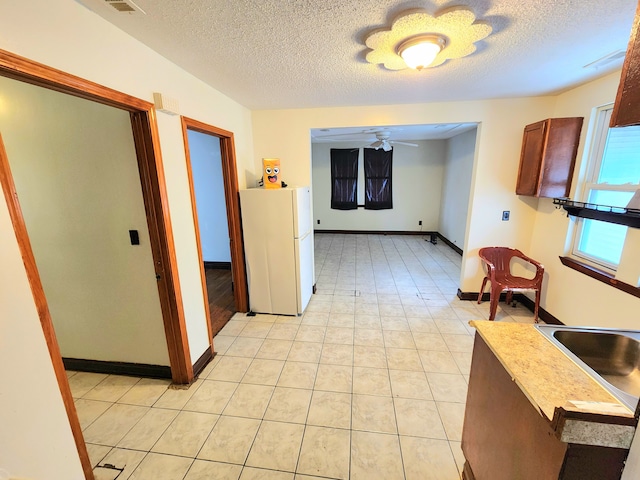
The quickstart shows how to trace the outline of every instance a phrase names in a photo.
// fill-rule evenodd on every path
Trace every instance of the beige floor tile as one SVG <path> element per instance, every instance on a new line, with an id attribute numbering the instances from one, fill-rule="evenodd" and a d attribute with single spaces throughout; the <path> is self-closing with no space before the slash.
<path id="1" fill-rule="evenodd" d="M 142 378 L 118 400 L 118 403 L 123 403 L 144 406 L 152 406 L 166 391 L 171 382 L 170 380 L 156 379 Z"/>
<path id="2" fill-rule="evenodd" d="M 334 479 L 348 479 L 349 475 L 350 449 L 350 430 L 321 427 L 307 426 L 304 435 L 297 469 L 297 473 L 314 476 L 328 477 Z"/>
<path id="3" fill-rule="evenodd" d="M 294 474 L 292 473 L 270 470 L 266 469 L 262 469 L 251 467 L 245 467 L 242 472 L 240 480 L 294 480 Z"/>
<path id="4" fill-rule="evenodd" d="M 400 436 L 400 441 L 406 480 L 456 480 L 460 479 L 456 466 L 448 441 L 435 439 Z"/>
<path id="5" fill-rule="evenodd" d="M 291 349 L 287 358 L 288 361 L 301 362 L 318 363 L 319 361 L 322 349 L 322 343 L 316 342 L 300 342 L 294 341 L 292 345 Z"/>
<path id="6" fill-rule="evenodd" d="M 148 411 L 150 407 L 146 407 L 118 404 L 113 404 L 110 408 L 89 426 L 84 431 L 84 437 L 86 442 L 90 443 L 115 446 L 127 433 Z"/>
<path id="7" fill-rule="evenodd" d="M 461 441 L 465 409 L 465 404 L 461 403 L 436 402 L 436 405 L 443 423 L 448 440 L 453 441 Z"/>
<path id="8" fill-rule="evenodd" d="M 405 313 L 403 308 L 401 304 L 379 304 L 379 311 L 381 317 L 404 317 Z"/>
<path id="9" fill-rule="evenodd" d="M 461 442 L 457 441 L 449 441 L 450 447 L 459 473 L 461 476 L 464 468 L 464 464 L 466 461 L 464 454 L 461 448 Z"/>
<path id="10" fill-rule="evenodd" d="M 321 326 L 317 326 L 301 325 L 298 330 L 295 340 L 297 342 L 323 342 L 324 338 L 325 332 L 326 327 Z"/>
<path id="11" fill-rule="evenodd" d="M 269 332 L 273 325 L 273 323 L 262 322 L 256 321 L 252 321 L 248 323 L 238 335 L 240 337 L 262 338 L 262 339 L 266 338 Z"/>
<path id="12" fill-rule="evenodd" d="M 174 455 L 187 456 L 193 458 L 202 446 L 219 418 L 219 415 L 194 412 L 180 412 L 178 415 L 150 451 Z"/>
<path id="13" fill-rule="evenodd" d="M 260 349 L 256 355 L 257 358 L 276 360 L 286 360 L 288 356 L 293 343 L 293 340 L 284 340 L 267 338 L 263 343 Z"/>
<path id="14" fill-rule="evenodd" d="M 113 448 L 108 454 L 100 463 L 100 465 L 104 465 L 108 464 L 122 470 L 118 477 L 118 480 L 131 478 L 131 475 L 148 453 L 147 452 L 137 451 L 125 449 Z M 100 469 L 96 469 L 96 480 L 102 480 L 100 475 L 111 473 L 106 469 L 101 469 L 104 471 L 97 473 Z"/>
<path id="15" fill-rule="evenodd" d="M 443 337 L 448 347 L 451 352 L 458 352 L 471 353 L 473 349 L 473 337 L 467 334 L 462 335 L 444 334 L 443 333 Z"/>
<path id="16" fill-rule="evenodd" d="M 330 313 L 349 314 L 355 314 L 355 301 L 350 301 L 343 299 L 344 300 L 332 302 Z"/>
<path id="17" fill-rule="evenodd" d="M 464 403 L 466 402 L 467 390 L 467 383 L 461 374 L 432 373 L 426 372 L 427 377 L 433 397 L 437 401 Z"/>
<path id="18" fill-rule="evenodd" d="M 403 308 L 407 317 L 417 317 L 421 316 L 430 315 L 431 313 L 428 307 L 423 305 L 404 305 Z"/>
<path id="19" fill-rule="evenodd" d="M 132 480 L 143 480 L 163 478 L 167 478 L 180 479 L 184 477 L 192 463 L 194 459 L 154 453 L 149 453 L 143 460 L 129 478 Z"/>
<path id="20" fill-rule="evenodd" d="M 354 344 L 357 346 L 384 347 L 384 342 L 383 338 L 382 331 L 378 329 L 370 329 L 356 328 L 354 334 Z"/>
<path id="21" fill-rule="evenodd" d="M 248 456 L 246 463 L 247 466 L 291 472 L 295 471 L 304 432 L 305 426 L 297 424 L 267 421 L 263 421 L 259 429 Z"/>
<path id="22" fill-rule="evenodd" d="M 73 398 L 79 398 L 87 393 L 106 378 L 109 375 L 89 372 L 78 372 L 69 379 L 69 383 Z"/>
<path id="23" fill-rule="evenodd" d="M 411 332 L 407 330 L 408 331 L 384 330 L 384 323 L 383 326 L 383 333 L 385 345 L 386 348 L 391 348 L 414 349 L 416 348 Z"/>
<path id="24" fill-rule="evenodd" d="M 81 428 L 84 430 L 109 408 L 113 404 L 110 402 L 106 402 L 94 400 L 90 400 L 79 398 L 74 401 Z"/>
<path id="25" fill-rule="evenodd" d="M 408 398 L 428 400 L 434 400 L 424 372 L 419 372 L 396 370 L 389 370 L 392 393 L 394 397 Z"/>
<path id="26" fill-rule="evenodd" d="M 154 403 L 154 408 L 182 409 L 203 383 L 203 379 L 199 379 L 186 388 L 173 388 L 170 386 L 160 398 Z"/>
<path id="27" fill-rule="evenodd" d="M 86 442 L 86 446 L 92 468 L 99 464 L 112 449 L 112 446 L 106 446 L 87 443 Z"/>
<path id="28" fill-rule="evenodd" d="M 242 379 L 242 383 L 265 385 L 275 385 L 277 382 L 285 362 L 280 360 L 258 359 L 255 358 Z"/>
<path id="29" fill-rule="evenodd" d="M 366 395 L 353 395 L 352 404 L 352 429 L 372 432 L 389 433 L 397 433 L 397 428 L 392 398 Z"/>
<path id="30" fill-rule="evenodd" d="M 231 320 L 227 322 L 225 326 L 221 329 L 218 335 L 223 336 L 231 336 L 233 337 L 238 336 L 248 323 L 247 321 L 240 321 L 231 319 Z"/>
<path id="31" fill-rule="evenodd" d="M 412 332 L 425 333 L 432 333 L 441 334 L 434 320 L 430 318 L 430 315 L 425 317 L 407 317 L 407 321 Z"/>
<path id="32" fill-rule="evenodd" d="M 287 361 L 284 366 L 279 380 L 277 386 L 286 387 L 310 389 L 314 386 L 318 364 L 312 363 L 295 362 Z"/>
<path id="33" fill-rule="evenodd" d="M 327 325 L 331 327 L 354 328 L 355 320 L 355 315 L 352 313 L 329 313 L 329 320 Z"/>
<path id="34" fill-rule="evenodd" d="M 463 374 L 468 375 L 470 371 L 472 360 L 472 353 L 453 352 L 452 355 L 459 369 Z"/>
<path id="35" fill-rule="evenodd" d="M 306 309 L 306 312 L 326 312 L 326 313 L 330 312 L 331 308 L 331 303 L 329 302 L 312 302 L 314 303 L 309 303 L 309 304 Z"/>
<path id="36" fill-rule="evenodd" d="M 320 359 L 320 364 L 328 364 L 349 366 L 353 365 L 353 357 L 354 347 L 351 345 L 344 345 L 328 344 L 324 343 Z"/>
<path id="37" fill-rule="evenodd" d="M 422 364 L 417 350 L 391 348 L 387 348 L 386 352 L 388 368 L 396 370 L 423 371 Z"/>
<path id="38" fill-rule="evenodd" d="M 451 353 L 447 351 L 424 351 L 420 350 L 419 355 L 425 372 L 444 373 L 456 374 L 461 373 Z"/>
<path id="39" fill-rule="evenodd" d="M 438 333 L 430 333 L 417 331 L 413 331 L 413 336 L 416 347 L 418 350 L 431 351 L 447 351 L 448 353 L 449 349 L 442 335 Z"/>
<path id="40" fill-rule="evenodd" d="M 368 329 L 372 329 L 381 330 L 382 328 L 380 317 L 379 315 L 361 314 L 355 314 L 355 328 Z"/>
<path id="41" fill-rule="evenodd" d="M 214 380 L 232 382 L 240 382 L 252 362 L 252 358 L 227 356 L 223 355 L 212 370 L 207 377 L 208 380 Z"/>
<path id="42" fill-rule="evenodd" d="M 373 315 L 380 316 L 379 308 L 377 303 L 356 303 L 355 310 L 355 314 Z M 375 295 L 373 297 L 377 299 Z"/>
<path id="43" fill-rule="evenodd" d="M 235 340 L 237 336 L 226 336 L 218 333 L 214 339 L 213 345 L 214 349 L 217 355 L 225 355 L 228 349 Z"/>
<path id="44" fill-rule="evenodd" d="M 357 345 L 354 348 L 354 366 L 377 368 L 387 368 L 386 350 L 382 347 L 365 346 Z"/>
<path id="45" fill-rule="evenodd" d="M 403 435 L 442 439 L 447 439 L 437 408 L 434 401 L 412 399 L 394 398 L 394 404 L 399 434 Z"/>
<path id="46" fill-rule="evenodd" d="M 456 318 L 439 318 L 439 317 L 434 320 L 438 329 L 441 334 L 453 334 L 464 335 L 468 333 L 464 323 Z"/>
<path id="47" fill-rule="evenodd" d="M 183 409 L 187 411 L 192 411 L 204 413 L 220 414 L 224 410 L 235 391 L 238 386 L 237 383 L 217 381 L 218 380 L 203 380 L 201 385 L 186 403 Z"/>
<path id="48" fill-rule="evenodd" d="M 83 398 L 87 399 L 114 402 L 118 400 L 140 380 L 140 378 L 116 375 L 110 375 L 84 395 Z"/>
<path id="49" fill-rule="evenodd" d="M 353 370 L 351 366 L 336 365 L 320 364 L 318 367 L 314 389 L 316 390 L 351 393 L 352 392 Z"/>
<path id="50" fill-rule="evenodd" d="M 297 324 L 293 324 L 275 323 L 267 335 L 267 339 L 280 340 L 284 340 L 293 341 L 293 340 L 297 334 L 299 327 Z"/>
<path id="51" fill-rule="evenodd" d="M 260 338 L 237 337 L 225 353 L 225 356 L 231 356 L 253 358 L 257 354 L 264 340 Z"/>
<path id="52" fill-rule="evenodd" d="M 242 466 L 202 460 L 195 460 L 184 479 L 185 480 L 238 480 L 242 471 Z"/>
<path id="53" fill-rule="evenodd" d="M 389 371 L 384 368 L 376 368 L 354 367 L 353 370 L 353 394 L 361 394 L 391 396 L 391 391 L 389 377 Z"/>
<path id="54" fill-rule="evenodd" d="M 377 294 L 378 304 L 388 304 L 386 305 L 393 304 L 399 305 L 401 304 L 401 300 L 399 295 L 395 294 Z"/>
<path id="55" fill-rule="evenodd" d="M 260 420 L 246 418 L 221 416 L 196 458 L 202 459 L 242 465 L 245 461 L 260 425 Z"/>
<path id="56" fill-rule="evenodd" d="M 410 328 L 408 322 L 405 317 L 381 316 L 381 325 L 383 331 L 398 331 L 409 332 Z"/>
<path id="57" fill-rule="evenodd" d="M 125 448 L 137 450 L 149 451 L 165 431 L 178 414 L 177 410 L 160 409 L 156 408 L 149 410 L 140 420 L 124 437 L 117 445 L 120 448 Z"/>
<path id="58" fill-rule="evenodd" d="M 403 467 L 398 436 L 385 434 L 355 431 L 352 433 L 351 452 L 351 480 L 378 480 L 400 479 L 404 477 Z"/>
<path id="59" fill-rule="evenodd" d="M 351 394 L 347 393 L 343 393 L 319 391 L 314 391 L 311 401 L 308 417 L 306 423 L 310 425 L 349 429 L 351 425 Z"/>
<path id="60" fill-rule="evenodd" d="M 324 344 L 336 344 L 353 345 L 354 341 L 354 328 L 334 327 L 327 327 L 325 335 Z"/>
<path id="61" fill-rule="evenodd" d="M 301 323 L 301 325 L 324 326 L 328 325 L 327 324 L 329 319 L 329 313 L 325 312 L 308 312 L 304 314 Z"/>
<path id="62" fill-rule="evenodd" d="M 274 390 L 274 386 L 270 386 L 247 384 L 240 384 L 229 401 L 223 412 L 225 416 L 236 416 L 261 419 L 263 417 Z"/>
<path id="63" fill-rule="evenodd" d="M 292 388 L 276 387 L 270 401 L 264 416 L 264 420 L 269 420 L 286 422 L 304 424 L 306 421 L 312 394 L 312 390 Z"/>

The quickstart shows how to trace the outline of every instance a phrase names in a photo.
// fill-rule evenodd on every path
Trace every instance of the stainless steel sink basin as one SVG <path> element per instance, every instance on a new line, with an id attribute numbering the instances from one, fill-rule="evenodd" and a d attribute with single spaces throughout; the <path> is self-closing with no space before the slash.
<path id="1" fill-rule="evenodd" d="M 635 411 L 640 395 L 640 331 L 558 326 L 552 325 L 537 325 L 538 329 L 557 346 L 566 353 L 614 395 L 630 408 Z"/>

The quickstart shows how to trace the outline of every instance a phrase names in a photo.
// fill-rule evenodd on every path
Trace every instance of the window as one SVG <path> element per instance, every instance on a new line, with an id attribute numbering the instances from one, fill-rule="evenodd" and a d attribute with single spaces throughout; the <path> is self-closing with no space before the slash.
<path id="1" fill-rule="evenodd" d="M 613 106 L 609 105 L 598 109 L 588 161 L 588 165 L 585 180 L 582 186 L 579 200 L 587 203 L 617 207 L 626 207 L 634 194 L 640 187 L 640 126 L 617 128 L 608 128 Z M 576 225 L 572 253 L 575 257 L 611 271 L 617 270 L 623 249 L 628 227 L 611 223 L 589 219 L 578 219 Z"/>
<path id="2" fill-rule="evenodd" d="M 331 191 L 331 208 L 334 209 L 346 210 L 357 209 L 357 190 L 358 168 L 358 149 L 332 149 L 330 150 L 331 162 L 331 180 L 332 184 Z"/>
<path id="3" fill-rule="evenodd" d="M 371 209 L 375 210 L 386 209 L 392 209 L 392 193 L 391 184 L 393 148 L 391 150 L 364 148 L 364 155 L 365 191 L 365 209 Z"/>

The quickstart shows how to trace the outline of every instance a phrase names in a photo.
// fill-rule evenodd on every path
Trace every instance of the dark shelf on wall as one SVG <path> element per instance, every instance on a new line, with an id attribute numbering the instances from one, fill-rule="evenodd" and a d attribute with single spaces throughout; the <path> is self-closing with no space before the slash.
<path id="1" fill-rule="evenodd" d="M 574 201 L 564 198 L 555 198 L 553 202 L 554 204 L 562 207 L 568 214 L 572 216 L 597 220 L 636 228 L 640 228 L 640 209 L 616 207 Z"/>

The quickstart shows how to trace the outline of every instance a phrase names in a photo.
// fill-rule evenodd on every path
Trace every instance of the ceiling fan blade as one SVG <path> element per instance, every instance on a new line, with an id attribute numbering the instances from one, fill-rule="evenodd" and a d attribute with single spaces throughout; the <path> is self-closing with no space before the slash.
<path id="1" fill-rule="evenodd" d="M 385 152 L 391 151 L 393 147 L 388 143 L 390 142 L 384 142 L 382 147 Z"/>
<path id="2" fill-rule="evenodd" d="M 399 141 L 390 141 L 390 143 L 395 144 L 405 145 L 407 146 L 418 147 L 419 145 L 417 144 L 405 142 Z"/>

